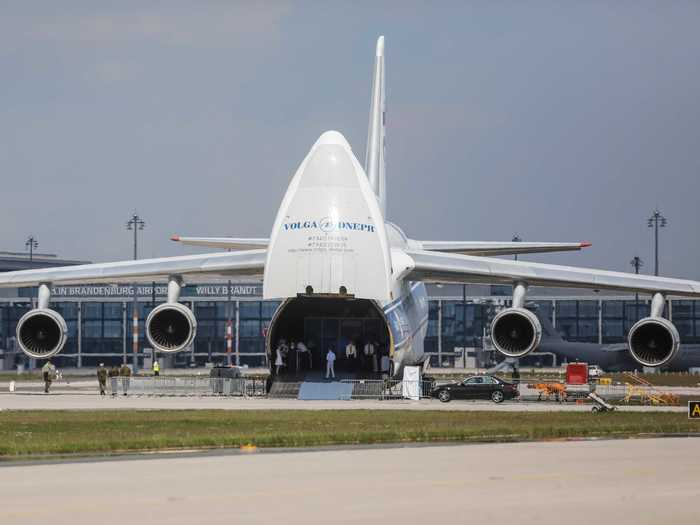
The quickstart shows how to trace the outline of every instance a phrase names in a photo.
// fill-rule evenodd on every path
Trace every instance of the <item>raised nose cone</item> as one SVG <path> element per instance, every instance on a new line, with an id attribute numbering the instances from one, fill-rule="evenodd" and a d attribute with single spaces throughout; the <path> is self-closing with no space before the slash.
<path id="1" fill-rule="evenodd" d="M 337 145 L 344 146 L 350 148 L 349 144 L 343 135 L 339 132 L 331 130 L 325 132 L 320 136 L 315 145 Z"/>

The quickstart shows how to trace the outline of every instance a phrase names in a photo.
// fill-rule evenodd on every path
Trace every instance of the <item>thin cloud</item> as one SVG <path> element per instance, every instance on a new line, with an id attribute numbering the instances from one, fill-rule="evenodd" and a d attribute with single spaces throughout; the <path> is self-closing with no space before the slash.
<path id="1" fill-rule="evenodd" d="M 281 23 L 290 10 L 285 3 L 275 2 L 262 4 L 246 3 L 205 5 L 200 9 L 184 9 L 180 8 L 160 9 L 137 7 L 122 8 L 119 12 L 103 9 L 80 13 L 72 12 L 51 14 L 19 15 L 6 17 L 6 23 L 0 24 L 6 39 L 11 35 L 12 39 L 18 38 L 67 44 L 87 44 L 98 45 L 156 43 L 169 46 L 210 47 L 237 45 L 254 48 L 263 44 L 268 45 L 279 37 Z"/>

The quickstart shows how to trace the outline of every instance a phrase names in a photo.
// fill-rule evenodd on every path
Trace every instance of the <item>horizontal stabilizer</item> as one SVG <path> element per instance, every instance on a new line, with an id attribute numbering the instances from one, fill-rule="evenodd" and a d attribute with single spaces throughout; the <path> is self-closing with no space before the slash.
<path id="1" fill-rule="evenodd" d="M 269 241 L 267 238 L 239 238 L 217 237 L 190 237 L 172 236 L 171 240 L 187 245 L 211 247 L 232 250 L 243 250 L 262 249 L 267 248 Z"/>
<path id="2" fill-rule="evenodd" d="M 591 246 L 591 243 L 587 242 L 564 243 L 558 242 L 505 242 L 473 241 L 420 241 L 423 250 L 469 255 L 482 256 L 513 255 L 520 254 L 554 252 L 574 251 Z"/>

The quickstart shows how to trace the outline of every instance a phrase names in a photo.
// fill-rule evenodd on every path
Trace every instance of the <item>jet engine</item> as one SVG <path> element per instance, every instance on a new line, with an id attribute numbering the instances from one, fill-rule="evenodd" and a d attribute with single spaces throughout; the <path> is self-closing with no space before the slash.
<path id="1" fill-rule="evenodd" d="M 628 341 L 630 352 L 635 360 L 643 366 L 656 367 L 664 365 L 673 359 L 679 350 L 680 344 L 679 334 L 675 326 L 665 318 L 658 317 L 647 317 L 637 322 L 631 329 L 628 336 Z"/>
<path id="2" fill-rule="evenodd" d="M 38 288 L 38 298 L 37 307 L 23 315 L 17 324 L 16 331 L 18 344 L 24 353 L 32 358 L 47 359 L 59 353 L 63 348 L 67 339 L 67 325 L 62 316 L 56 311 L 49 309 L 50 295 L 50 287 L 48 283 L 41 283 Z"/>
<path id="3" fill-rule="evenodd" d="M 67 324 L 61 315 L 55 311 L 47 308 L 38 308 L 27 312 L 18 322 L 16 331 L 18 344 L 24 353 L 31 357 L 39 359 L 47 359 L 59 353 L 63 348 L 67 339 Z"/>
<path id="4" fill-rule="evenodd" d="M 168 285 L 168 301 L 152 310 L 146 321 L 146 336 L 153 347 L 158 351 L 172 353 L 187 349 L 192 343 L 195 337 L 197 325 L 196 318 L 191 310 L 178 302 L 182 281 L 178 278 L 170 278 Z"/>
<path id="5" fill-rule="evenodd" d="M 524 308 L 508 308 L 498 313 L 494 318 L 491 324 L 491 337 L 494 345 L 498 351 L 508 357 L 518 358 L 524 356 L 537 348 L 541 340 L 542 328 L 540 323 L 535 314 Z"/>
<path id="6" fill-rule="evenodd" d="M 146 321 L 146 332 L 149 342 L 158 350 L 164 352 L 176 352 L 186 349 L 192 342 L 196 333 L 196 320 L 191 310 L 180 303 L 164 303 L 152 310 Z"/>
<path id="7" fill-rule="evenodd" d="M 541 339 L 542 329 L 541 325 L 535 314 L 524 308 L 527 285 L 521 282 L 514 284 L 512 307 L 501 311 L 494 318 L 491 324 L 491 337 L 493 344 L 498 351 L 508 357 L 515 358 L 523 357 L 538 347 Z"/>
<path id="8" fill-rule="evenodd" d="M 660 293 L 655 293 L 652 299 L 650 316 L 640 320 L 631 328 L 627 338 L 630 352 L 635 360 L 643 366 L 656 367 L 662 366 L 672 360 L 678 352 L 680 345 L 680 338 L 676 327 L 668 320 L 662 317 L 665 305 L 665 297 Z"/>

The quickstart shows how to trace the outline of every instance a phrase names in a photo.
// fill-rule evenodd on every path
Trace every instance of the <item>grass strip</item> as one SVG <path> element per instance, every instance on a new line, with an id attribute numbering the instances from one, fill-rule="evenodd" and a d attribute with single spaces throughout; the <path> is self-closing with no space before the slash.
<path id="1" fill-rule="evenodd" d="M 328 445 L 427 442 L 511 441 L 579 437 L 622 437 L 647 434 L 700 432 L 700 423 L 677 413 L 620 413 L 598 414 L 572 412 L 552 413 L 539 413 L 345 410 L 341 411 L 275 411 L 174 410 L 165 411 L 0 411 L 0 459 L 14 459 L 36 455 L 90 454 L 187 448 L 236 447 L 250 444 L 260 447 L 303 447 Z"/>

